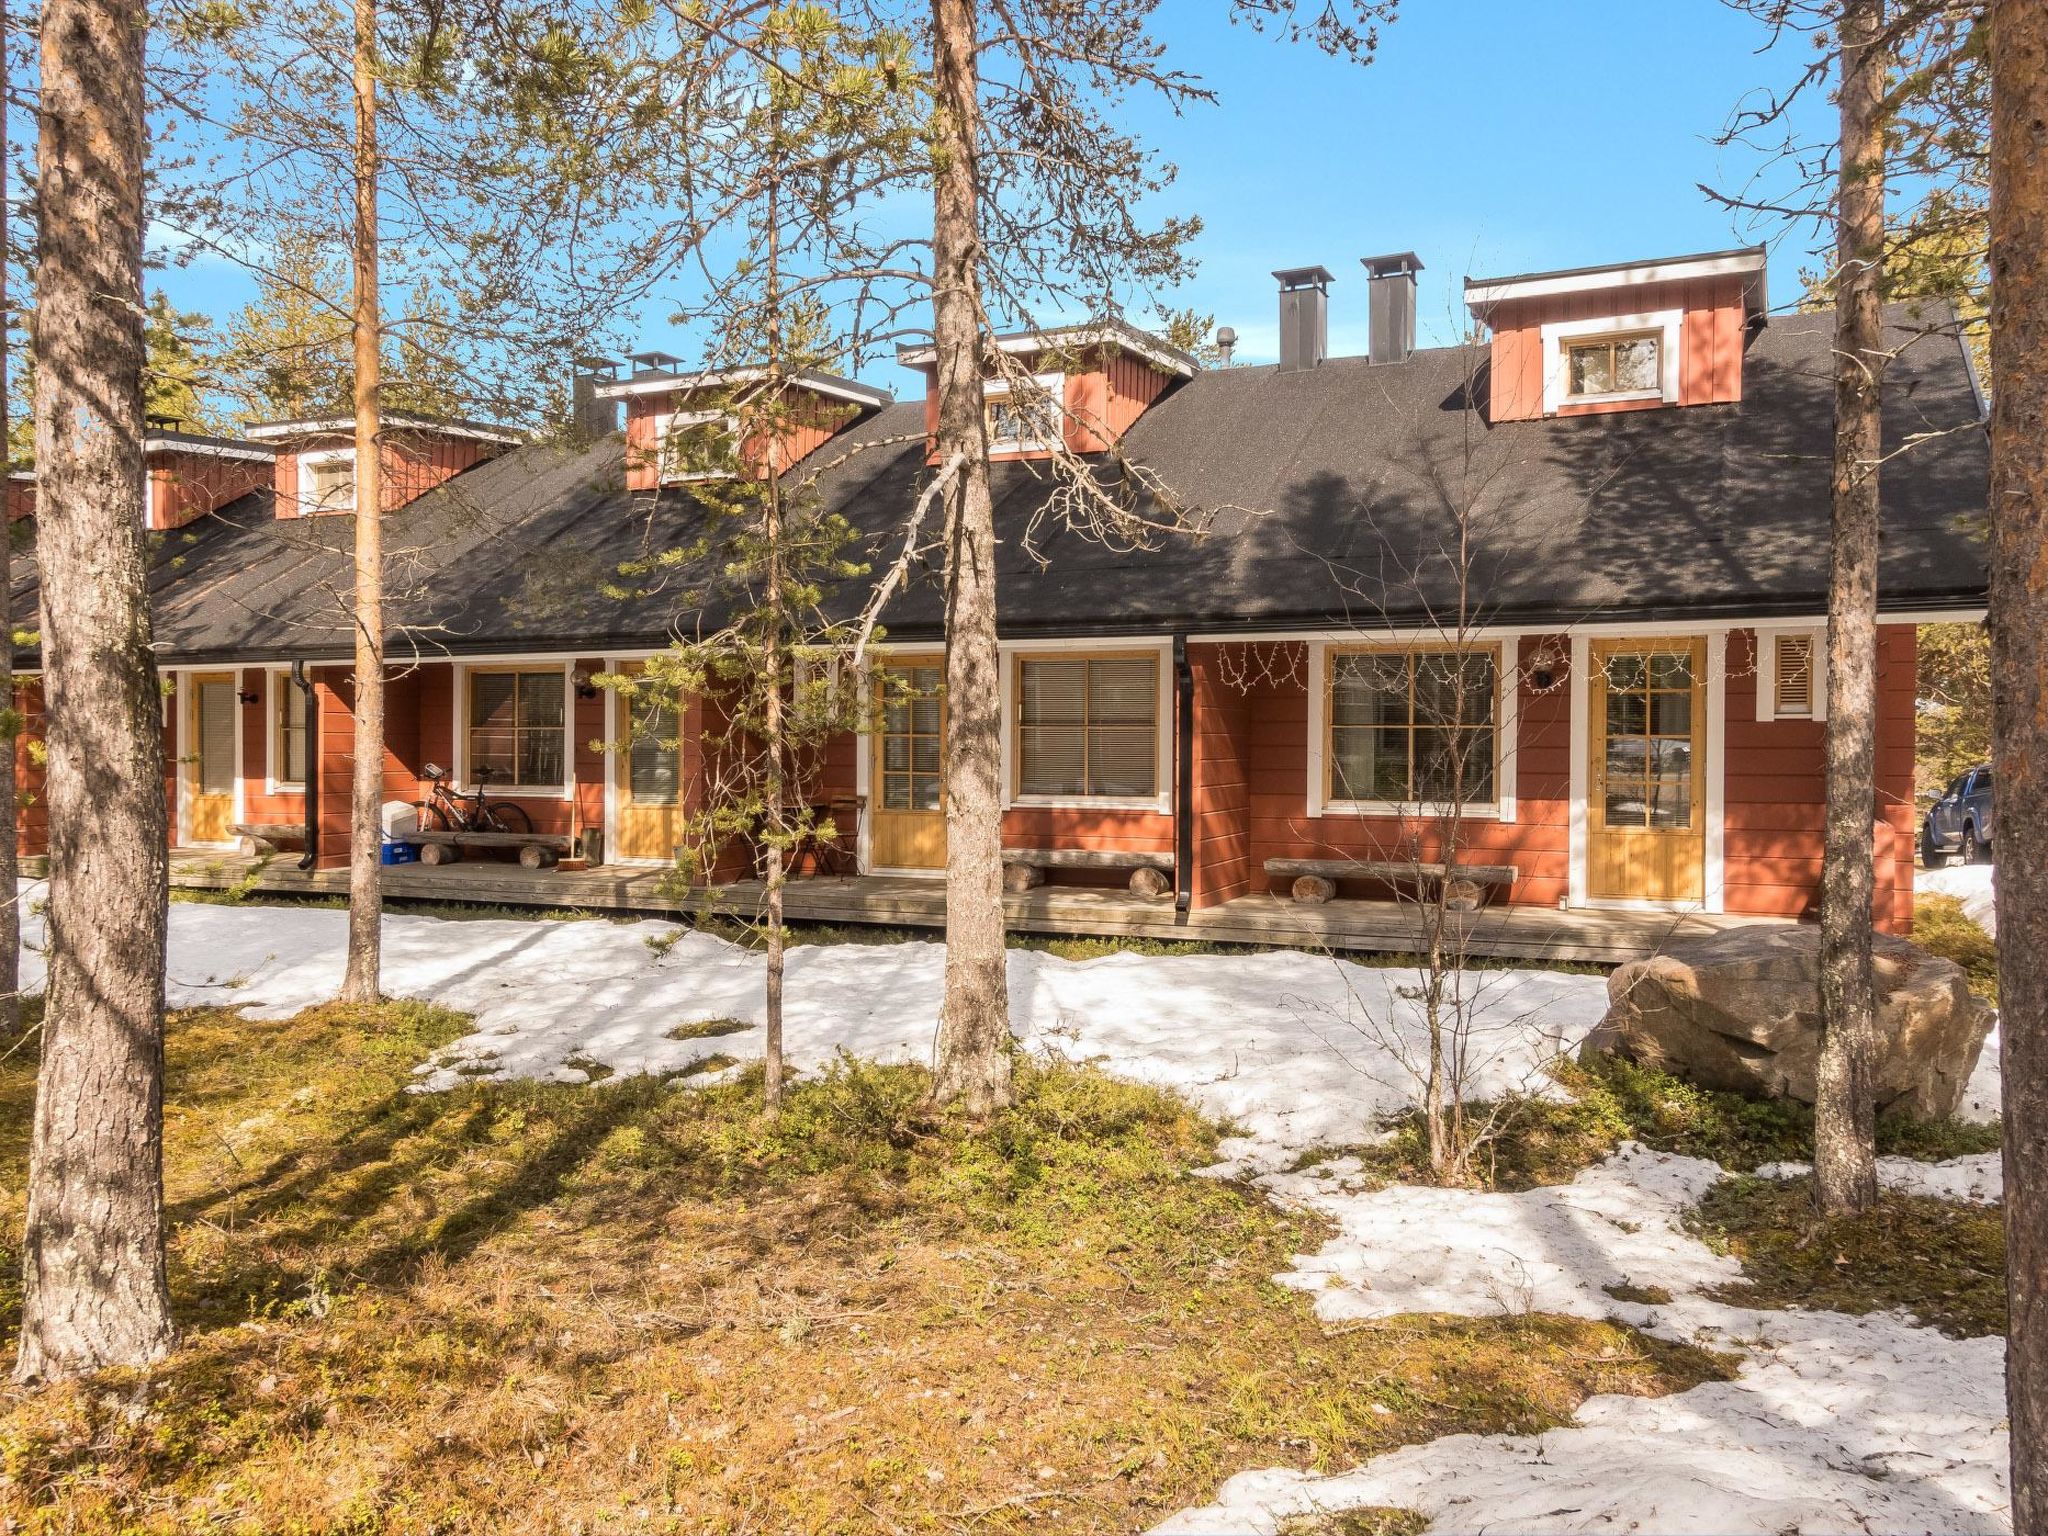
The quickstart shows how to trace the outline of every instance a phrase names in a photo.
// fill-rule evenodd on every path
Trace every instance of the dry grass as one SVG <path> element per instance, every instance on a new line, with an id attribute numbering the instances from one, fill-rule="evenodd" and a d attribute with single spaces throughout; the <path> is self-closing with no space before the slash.
<path id="1" fill-rule="evenodd" d="M 1968 916 L 1960 899 L 1939 893 L 1921 893 L 1915 899 L 1912 941 L 1935 955 L 1952 960 L 1964 969 L 1971 991 L 1995 1007 L 1998 1000 L 1997 959 L 1995 941 L 1976 921 Z"/>
<path id="2" fill-rule="evenodd" d="M 1534 1431 L 1562 1422 L 1589 1392 L 1666 1393 L 1724 1373 L 1722 1360 L 1608 1325 L 1555 1318 L 1408 1320 L 1332 1332 L 1268 1278 L 1322 1233 L 1239 1189 L 1187 1174 L 1208 1156 L 1217 1132 L 1174 1098 L 1074 1069 L 1028 1068 L 1021 1107 L 979 1130 L 919 1119 L 920 1073 L 849 1066 L 800 1085 L 777 1123 L 756 1116 L 751 1080 L 697 1091 L 632 1077 L 589 1087 L 477 1084 L 436 1097 L 405 1094 L 410 1066 L 465 1027 L 446 1012 L 399 1005 L 260 1023 L 215 1010 L 178 1015 L 170 1037 L 168 1166 L 175 1301 L 185 1344 L 152 1376 L 0 1396 L 0 1527 L 24 1531 L 447 1532 L 1130 1532 L 1254 1466 L 1339 1467 L 1380 1450 L 1453 1432 Z M 0 1062 L 0 1232 L 17 1233 L 30 1067 L 26 1051 Z M 10 1344 L 20 1299 L 0 1295 L 0 1348 Z M 1400 1512 L 1376 1512 L 1360 1530 L 1413 1530 Z"/>

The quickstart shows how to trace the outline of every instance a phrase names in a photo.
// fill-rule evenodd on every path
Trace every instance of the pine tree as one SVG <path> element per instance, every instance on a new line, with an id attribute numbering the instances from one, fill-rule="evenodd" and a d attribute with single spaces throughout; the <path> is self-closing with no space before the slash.
<path id="1" fill-rule="evenodd" d="M 1994 699 L 1994 756 L 1999 802 L 1997 885 L 2008 1309 L 2007 1390 L 2011 1436 L 2011 1521 L 2014 1532 L 2048 1531 L 2048 1217 L 2048 592 L 2038 574 L 2048 539 L 2048 10 L 2030 0 L 1998 0 L 1991 10 L 1990 222 L 1992 402 L 1992 529 L 1990 618 Z"/>
<path id="2" fill-rule="evenodd" d="M 161 701 L 151 646 L 142 514 L 144 16 L 109 0 L 47 0 L 42 16 L 35 352 L 41 363 L 36 415 L 50 856 L 46 1009 L 29 1170 L 18 1378 L 47 1379 L 152 1363 L 172 1344 L 163 1239 L 162 1094 L 167 864 Z"/>
<path id="3" fill-rule="evenodd" d="M 254 273 L 258 295 L 227 324 L 221 363 L 222 388 L 242 415 L 251 419 L 302 419 L 344 411 L 351 393 L 350 322 L 339 296 L 347 292 L 347 270 L 334 257 L 335 237 L 308 224 L 286 223 L 279 229 L 273 256 Z"/>
<path id="4" fill-rule="evenodd" d="M 147 416 L 177 420 L 196 430 L 210 430 L 215 424 L 203 394 L 210 386 L 207 356 L 211 346 L 212 323 L 205 315 L 174 309 L 161 287 L 150 296 L 145 317 L 144 405 Z"/>

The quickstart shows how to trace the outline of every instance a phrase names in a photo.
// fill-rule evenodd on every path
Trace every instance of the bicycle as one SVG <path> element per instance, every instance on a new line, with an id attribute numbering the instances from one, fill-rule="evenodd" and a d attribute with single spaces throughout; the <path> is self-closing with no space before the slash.
<path id="1" fill-rule="evenodd" d="M 478 768 L 475 789 L 467 795 L 450 788 L 448 771 L 431 762 L 423 767 L 422 779 L 430 786 L 427 799 L 419 803 L 421 831 L 532 834 L 532 821 L 524 808 L 507 801 L 487 802 L 484 797 L 490 769 Z"/>

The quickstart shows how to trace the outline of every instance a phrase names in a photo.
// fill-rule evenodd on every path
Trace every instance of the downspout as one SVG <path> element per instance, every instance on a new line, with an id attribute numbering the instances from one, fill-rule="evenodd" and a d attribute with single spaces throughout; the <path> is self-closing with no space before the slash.
<path id="1" fill-rule="evenodd" d="M 1176 920 L 1184 922 L 1191 909 L 1194 850 L 1194 714 L 1193 679 L 1185 633 L 1177 633 L 1173 641 L 1177 734 L 1175 896 Z"/>
<path id="2" fill-rule="evenodd" d="M 305 779 L 303 791 L 305 851 L 297 866 L 303 872 L 311 872 L 317 865 L 319 762 L 316 699 L 314 686 L 307 673 L 304 660 L 292 662 L 290 677 L 292 685 L 298 687 L 304 695 L 305 715 Z"/>

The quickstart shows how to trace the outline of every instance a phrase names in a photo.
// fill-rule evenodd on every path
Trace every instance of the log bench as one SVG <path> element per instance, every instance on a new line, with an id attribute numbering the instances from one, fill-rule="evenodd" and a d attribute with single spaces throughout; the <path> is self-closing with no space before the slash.
<path id="1" fill-rule="evenodd" d="M 1135 894 L 1152 898 L 1168 892 L 1175 859 L 1170 852 L 1079 849 L 1005 849 L 1002 856 L 1005 889 L 1017 894 L 1043 885 L 1047 870 L 1070 869 L 1099 870 L 1131 870 L 1129 889 Z"/>
<path id="2" fill-rule="evenodd" d="M 1423 887 L 1449 881 L 1445 906 L 1456 911 L 1476 910 L 1489 886 L 1512 886 L 1519 878 L 1518 866 L 1458 863 L 1453 865 L 1407 860 L 1306 859 L 1274 858 L 1263 862 L 1267 877 L 1292 879 L 1292 898 L 1299 903 L 1316 904 L 1332 899 L 1338 879 L 1367 880 L 1388 884 Z"/>
<path id="3" fill-rule="evenodd" d="M 245 843 L 241 851 L 246 856 L 274 853 L 285 847 L 304 849 L 305 829 L 303 823 L 236 823 L 231 825 L 230 832 Z"/>
<path id="4" fill-rule="evenodd" d="M 422 864 L 439 865 L 458 862 L 461 848 L 516 848 L 521 866 L 528 869 L 550 868 L 573 849 L 573 839 L 563 834 L 529 833 L 506 833 L 422 830 L 390 834 L 392 841 L 420 848 Z"/>

